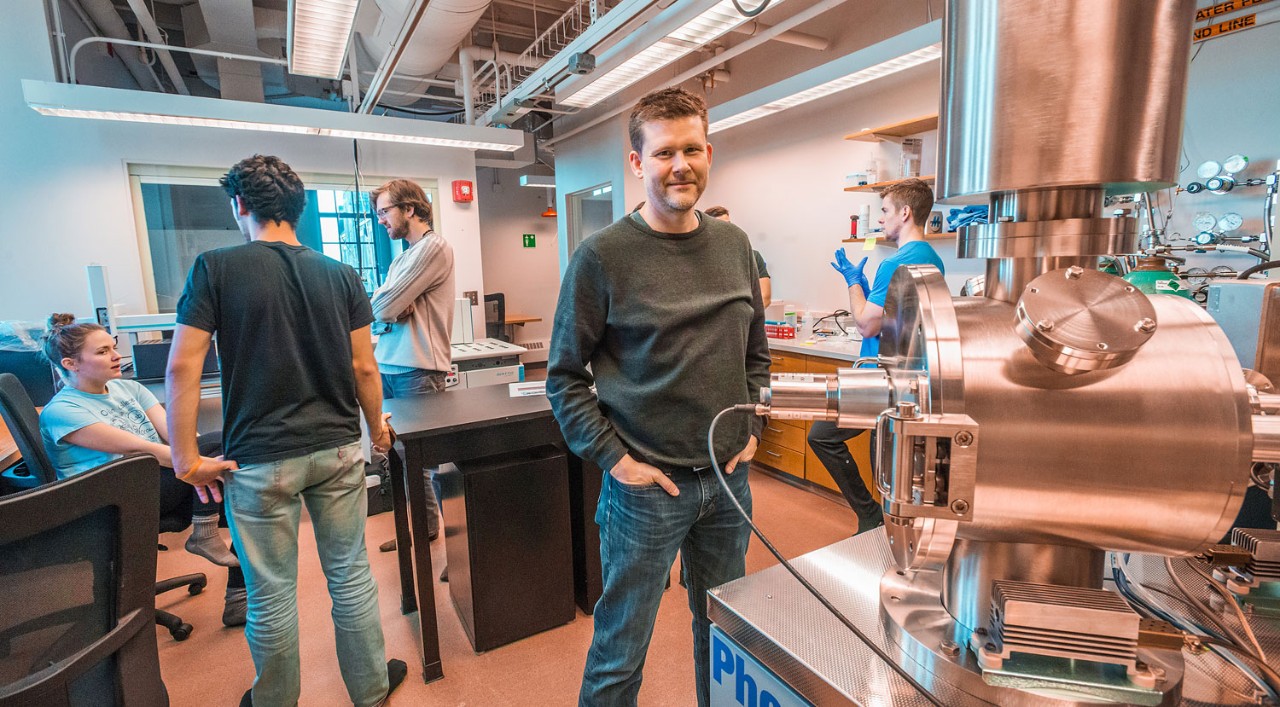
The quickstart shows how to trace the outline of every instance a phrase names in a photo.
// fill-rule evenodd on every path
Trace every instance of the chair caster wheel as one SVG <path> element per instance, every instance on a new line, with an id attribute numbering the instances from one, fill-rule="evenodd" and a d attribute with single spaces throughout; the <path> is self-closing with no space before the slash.
<path id="1" fill-rule="evenodd" d="M 170 631 L 172 637 L 177 641 L 184 641 L 189 638 L 193 630 L 193 626 L 187 623 L 183 623 Z"/>
<path id="2" fill-rule="evenodd" d="M 204 589 L 206 585 L 206 582 L 201 582 L 197 583 L 194 583 L 188 586 L 188 591 L 190 595 L 196 595 L 201 593 Z"/>

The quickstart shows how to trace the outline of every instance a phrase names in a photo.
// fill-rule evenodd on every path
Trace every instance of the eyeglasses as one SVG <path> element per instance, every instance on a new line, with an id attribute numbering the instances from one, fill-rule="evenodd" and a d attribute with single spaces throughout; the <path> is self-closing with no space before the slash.
<path id="1" fill-rule="evenodd" d="M 385 218 L 388 213 L 393 209 L 400 208 L 403 204 L 397 203 L 383 208 L 379 208 L 375 210 L 376 215 L 380 218 Z"/>

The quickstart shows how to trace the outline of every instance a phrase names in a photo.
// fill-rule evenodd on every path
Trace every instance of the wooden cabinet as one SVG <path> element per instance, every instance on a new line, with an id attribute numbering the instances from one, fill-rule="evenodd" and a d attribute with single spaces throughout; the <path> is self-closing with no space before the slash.
<path id="1" fill-rule="evenodd" d="M 775 351 L 771 351 L 771 373 L 806 373 L 806 356 L 802 355 Z"/>
<path id="2" fill-rule="evenodd" d="M 810 424 L 804 421 L 771 419 L 766 423 L 754 461 L 763 465 L 839 493 L 838 486 L 807 444 L 807 436 Z M 818 356 L 772 351 L 771 373 L 795 373 L 834 374 L 838 369 L 850 367 L 852 362 Z M 878 501 L 879 495 L 872 480 L 869 447 L 870 433 L 863 433 L 847 443 L 864 481 Z"/>

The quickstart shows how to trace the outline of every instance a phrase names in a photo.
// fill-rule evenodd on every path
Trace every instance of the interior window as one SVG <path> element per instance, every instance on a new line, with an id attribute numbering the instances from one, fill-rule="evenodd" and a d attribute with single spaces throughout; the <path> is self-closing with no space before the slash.
<path id="1" fill-rule="evenodd" d="M 140 249 L 150 308 L 155 313 L 174 313 L 189 271 L 199 253 L 246 242 L 233 217 L 227 196 L 212 173 L 176 174 L 182 168 L 131 168 L 134 196 L 138 211 Z M 307 202 L 296 229 L 300 243 L 353 267 L 359 275 L 369 295 L 384 281 L 391 260 L 400 249 L 391 242 L 385 229 L 377 223 L 366 185 L 362 191 L 328 180 L 301 175 L 305 183 L 317 186 L 306 191 Z M 430 203 L 436 204 L 434 183 L 423 185 Z M 368 180 L 375 184 L 385 180 Z"/>

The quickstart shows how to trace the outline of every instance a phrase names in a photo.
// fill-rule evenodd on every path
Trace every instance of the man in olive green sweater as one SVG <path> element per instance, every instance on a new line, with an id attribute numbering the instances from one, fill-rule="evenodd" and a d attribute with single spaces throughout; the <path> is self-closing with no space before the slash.
<path id="1" fill-rule="evenodd" d="M 701 98 L 680 89 L 664 89 L 642 98 L 630 116 L 631 170 L 646 183 L 646 205 L 585 240 L 574 254 L 564 276 L 551 341 L 546 392 L 570 448 L 606 471 L 596 517 L 600 526 L 604 591 L 594 611 L 595 628 L 580 694 L 581 705 L 634 705 L 662 592 L 678 550 L 680 554 L 693 617 L 698 704 L 709 702 L 707 589 L 743 576 L 749 529 L 714 479 L 705 439 L 714 414 L 736 404 L 755 402 L 768 377 L 769 358 L 757 270 L 748 238 L 739 228 L 693 210 L 706 185 L 712 150 L 706 139 L 706 107 Z M 748 464 L 756 448 L 760 419 L 734 414 L 717 427 L 715 453 L 735 497 L 749 512 Z"/>

